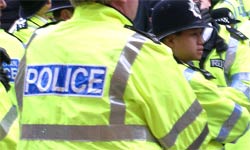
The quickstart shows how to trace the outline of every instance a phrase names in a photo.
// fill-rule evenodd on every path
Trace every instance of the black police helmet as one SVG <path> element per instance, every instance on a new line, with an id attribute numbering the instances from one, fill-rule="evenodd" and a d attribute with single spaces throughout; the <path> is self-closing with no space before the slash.
<path id="1" fill-rule="evenodd" d="M 157 37 L 157 38 L 161 40 L 165 37 L 171 34 L 179 32 L 184 30 L 196 28 L 200 28 L 211 27 L 206 23 L 205 23 L 201 16 L 201 15 L 200 11 L 198 7 L 193 1 L 194 0 L 163 0 L 157 4 L 156 5 L 153 10 L 152 17 L 152 26 L 153 32 Z"/>
<path id="2" fill-rule="evenodd" d="M 46 4 L 47 0 L 20 0 L 20 14 L 19 12 L 20 17 L 24 18 L 28 18 L 32 16 L 37 12 Z"/>
<path id="3" fill-rule="evenodd" d="M 70 2 L 69 0 L 52 0 L 52 7 L 49 11 L 49 12 L 61 9 L 66 8 L 73 8 L 73 7 Z"/>
<path id="4" fill-rule="evenodd" d="M 211 13 L 212 18 L 218 23 L 224 25 L 236 24 L 241 22 L 241 21 L 236 19 L 230 9 L 226 8 L 220 8 L 213 10 Z"/>

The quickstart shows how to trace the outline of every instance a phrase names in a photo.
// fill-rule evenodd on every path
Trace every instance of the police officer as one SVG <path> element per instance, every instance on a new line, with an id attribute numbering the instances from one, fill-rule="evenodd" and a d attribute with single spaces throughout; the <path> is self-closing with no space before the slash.
<path id="1" fill-rule="evenodd" d="M 241 32 L 234 28 L 233 24 L 237 23 L 240 21 L 233 18 L 229 9 L 222 8 L 212 11 L 212 16 L 215 20 L 214 25 L 219 31 L 219 35 L 216 30 L 214 30 L 208 33 L 209 36 L 206 35 L 207 33 L 203 34 L 209 38 L 204 46 L 204 52 L 202 58 L 199 63 L 200 68 L 205 69 L 212 73 L 216 78 L 216 80 L 214 80 L 218 86 L 230 86 L 238 90 L 244 94 L 246 102 L 250 97 L 250 93 L 248 84 L 250 81 L 249 75 L 250 73 L 250 68 L 248 64 L 250 63 L 248 58 L 250 57 L 249 44 L 248 46 L 249 41 L 247 37 Z"/>
<path id="2" fill-rule="evenodd" d="M 138 4 L 138 0 L 99 0 L 87 1 L 72 0 L 72 4 L 76 7 L 74 14 L 70 20 L 41 29 L 37 30 L 28 47 L 15 83 L 24 89 L 18 89 L 17 97 L 20 101 L 19 105 L 21 109 L 21 140 L 18 146 L 19 150 L 70 149 L 78 150 L 87 149 L 160 149 L 165 148 L 181 150 L 186 149 L 197 149 L 207 144 L 210 139 L 206 119 L 206 114 L 197 100 L 192 90 L 177 67 L 177 63 L 173 59 L 171 50 L 154 38 L 143 32 L 138 33 L 134 31 L 131 20 L 135 18 Z"/>
<path id="3" fill-rule="evenodd" d="M 152 21 L 153 33 L 165 44 L 171 48 L 176 59 L 179 64 L 179 67 L 195 92 L 199 101 L 208 114 L 208 123 L 210 134 L 212 135 L 213 139 L 206 149 L 223 149 L 224 143 L 234 142 L 248 130 L 249 120 L 249 114 L 246 108 L 242 107 L 233 101 L 232 97 L 225 98 L 220 88 L 218 88 L 216 84 L 210 81 L 214 78 L 209 72 L 200 69 L 190 64 L 190 61 L 198 60 L 202 57 L 203 47 L 202 30 L 206 27 L 208 27 L 207 23 L 203 21 L 198 6 L 190 0 L 174 1 L 176 0 L 165 0 L 158 3 L 155 7 L 152 16 Z"/>
<path id="4" fill-rule="evenodd" d="M 70 19 L 72 17 L 74 10 L 74 9 L 69 0 L 52 0 L 52 7 L 48 12 L 48 13 L 52 13 L 52 17 L 54 21 L 58 21 L 65 20 L 63 21 Z"/>
<path id="5" fill-rule="evenodd" d="M 0 88 L 0 150 L 16 150 L 16 146 L 19 138 L 19 129 L 17 108 L 17 104 L 15 96 L 14 87 L 14 80 L 18 70 L 19 61 L 24 54 L 24 50 L 23 46 L 19 40 L 7 33 L 2 29 L 0 29 L 0 47 L 2 47 L 0 50 L 0 81 L 1 79 Z M 5 0 L 0 0 L 0 8 L 3 9 L 6 7 Z M 10 60 L 9 55 L 11 58 Z"/>
<path id="6" fill-rule="evenodd" d="M 20 18 L 16 21 L 14 23 L 11 27 L 8 32 L 12 34 L 18 38 L 25 44 L 27 44 L 27 43 L 35 30 L 41 26 L 45 25 L 46 23 L 50 22 L 50 21 L 46 15 L 46 13 L 51 7 L 51 0 L 20 0 Z"/>

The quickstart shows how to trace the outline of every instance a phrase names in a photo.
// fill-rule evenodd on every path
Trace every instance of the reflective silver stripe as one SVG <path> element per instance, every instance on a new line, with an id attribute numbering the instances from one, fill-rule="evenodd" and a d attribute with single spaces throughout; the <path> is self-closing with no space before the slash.
<path id="1" fill-rule="evenodd" d="M 203 131 L 202 132 L 194 142 L 189 146 L 188 150 L 198 150 L 203 142 L 207 136 L 209 132 L 208 126 L 206 123 L 206 126 L 205 126 Z"/>
<path id="2" fill-rule="evenodd" d="M 249 101 L 250 99 L 250 72 L 246 72 L 244 73 L 239 73 L 232 76 L 232 82 L 230 86 L 244 93 L 247 98 L 248 96 Z M 249 83 L 244 83 L 244 82 L 248 82 Z"/>
<path id="3" fill-rule="evenodd" d="M 92 142 L 99 141 L 122 141 L 120 140 L 127 141 L 135 140 L 148 141 L 154 141 L 154 138 L 150 135 L 152 134 L 148 131 L 147 127 L 138 125 L 115 125 L 105 126 L 107 125 L 101 126 L 86 126 L 52 125 L 32 125 L 24 124 L 26 125 L 22 125 L 22 128 L 21 139 L 42 140 L 58 140 L 79 141 L 88 142 L 88 141 Z"/>
<path id="4" fill-rule="evenodd" d="M 12 106 L 8 112 L 2 120 L 1 119 L 0 126 L 0 140 L 2 140 L 8 133 L 10 128 L 17 117 L 17 110 L 15 106 Z"/>
<path id="5" fill-rule="evenodd" d="M 239 41 L 231 37 L 230 38 L 228 45 L 228 48 L 226 52 L 226 56 L 224 66 L 224 70 L 225 74 L 228 74 L 231 66 L 234 61 L 236 56 L 236 52 L 238 48 L 238 45 Z"/>
<path id="6" fill-rule="evenodd" d="M 24 88 L 24 84 L 26 68 L 26 49 L 23 57 L 20 62 L 18 69 L 18 73 L 15 79 L 15 88 L 17 100 L 18 102 L 19 110 L 22 111 L 23 96 Z M 34 33 L 31 37 L 29 41 L 26 46 L 26 48 L 28 47 L 30 43 L 34 38 L 37 34 Z"/>
<path id="7" fill-rule="evenodd" d="M 175 124 L 171 130 L 166 136 L 161 139 L 160 138 L 160 143 L 163 147 L 167 148 L 171 148 L 174 145 L 177 138 L 180 132 L 181 132 L 195 120 L 198 115 L 202 112 L 202 108 L 198 101 L 196 99 L 195 101 L 185 113 Z"/>
<path id="8" fill-rule="evenodd" d="M 125 111 L 126 107 L 123 100 L 124 91 L 127 84 L 128 79 L 131 72 L 131 66 L 139 53 L 142 46 L 147 39 L 138 34 L 134 34 L 128 41 L 122 52 L 118 63 L 116 67 L 113 75 L 111 80 L 110 91 L 109 95 L 110 95 L 111 106 L 110 123 L 111 124 L 124 124 L 125 118 Z"/>
<path id="9" fill-rule="evenodd" d="M 186 68 L 184 71 L 184 75 L 187 81 L 190 81 L 193 77 L 193 76 L 195 73 L 195 71 L 189 68 Z"/>
<path id="10" fill-rule="evenodd" d="M 243 0 L 238 0 L 240 5 L 239 7 L 241 8 L 238 8 L 239 14 L 240 15 L 243 17 L 248 17 L 247 14 L 246 10 L 244 6 Z"/>
<path id="11" fill-rule="evenodd" d="M 241 116 L 242 112 L 242 110 L 241 106 L 240 106 L 237 104 L 235 104 L 235 107 L 231 115 L 224 123 L 221 129 L 219 134 L 216 139 L 217 141 L 222 142 L 226 139 L 230 132 Z"/>
<path id="12" fill-rule="evenodd" d="M 25 73 L 26 67 L 26 51 L 25 54 L 21 60 L 18 69 L 19 67 L 18 72 L 18 73 L 15 79 L 15 87 L 17 102 L 18 100 L 19 111 L 23 110 L 22 109 L 23 96 L 24 86 Z"/>

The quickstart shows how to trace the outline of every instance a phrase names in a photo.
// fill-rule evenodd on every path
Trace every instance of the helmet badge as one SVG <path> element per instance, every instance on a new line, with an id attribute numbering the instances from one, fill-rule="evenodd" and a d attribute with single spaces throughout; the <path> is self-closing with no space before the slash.
<path id="1" fill-rule="evenodd" d="M 188 2 L 189 6 L 189 9 L 193 14 L 195 17 L 199 17 L 201 20 L 201 16 L 200 11 L 198 7 L 193 1 L 194 0 L 189 0 L 189 4 Z"/>

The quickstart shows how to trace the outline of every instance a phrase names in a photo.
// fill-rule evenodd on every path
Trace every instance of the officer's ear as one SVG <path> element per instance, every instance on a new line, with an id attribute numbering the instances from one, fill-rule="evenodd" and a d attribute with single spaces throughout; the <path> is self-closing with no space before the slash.
<path id="1" fill-rule="evenodd" d="M 62 9 L 60 12 L 61 19 L 66 20 L 70 19 L 71 18 L 73 13 L 68 9 Z"/>
<path id="2" fill-rule="evenodd" d="M 169 35 L 163 38 L 162 41 L 163 43 L 172 49 L 175 47 L 175 39 L 176 35 L 172 34 L 173 35 Z"/>

